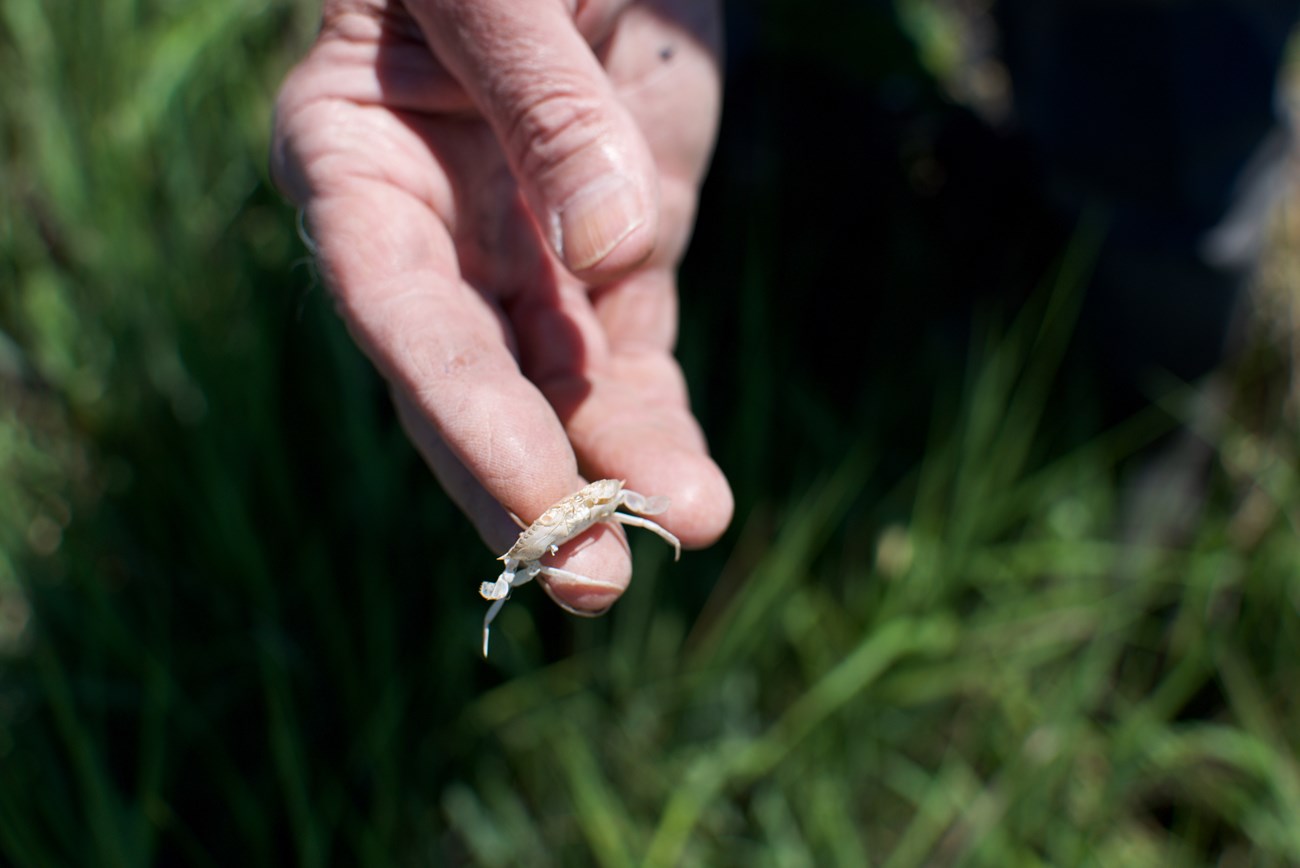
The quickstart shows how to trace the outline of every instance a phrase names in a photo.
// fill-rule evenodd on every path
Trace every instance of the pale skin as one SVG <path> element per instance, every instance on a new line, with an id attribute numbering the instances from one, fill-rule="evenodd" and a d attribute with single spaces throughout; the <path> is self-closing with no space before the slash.
<path id="1" fill-rule="evenodd" d="M 676 269 L 687 243 L 719 113 L 719 8 L 709 0 L 567 0 L 326 0 L 318 43 L 285 82 L 277 106 L 272 168 L 282 191 L 302 208 L 323 276 L 354 338 L 389 383 L 402 422 L 423 457 L 495 555 L 508 550 L 520 533 L 508 513 L 530 523 L 552 504 L 599 478 L 625 479 L 629 488 L 668 499 L 672 506 L 656 519 L 688 548 L 712 544 L 730 522 L 733 503 L 725 477 L 710 457 L 672 352 L 677 326 Z M 589 581 L 549 579 L 546 591 L 567 609 L 594 613 L 609 608 L 630 582 L 631 564 L 622 530 L 602 522 L 546 558 L 557 570 Z M 481 577 L 465 577 L 471 592 Z"/>

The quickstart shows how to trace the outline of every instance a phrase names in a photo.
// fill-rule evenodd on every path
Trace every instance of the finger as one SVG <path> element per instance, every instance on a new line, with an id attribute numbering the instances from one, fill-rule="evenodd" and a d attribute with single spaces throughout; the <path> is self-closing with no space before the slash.
<path id="1" fill-rule="evenodd" d="M 600 372 L 583 379 L 569 379 L 542 385 L 544 391 L 560 411 L 583 473 L 593 478 L 623 478 L 630 488 L 650 496 L 667 496 L 670 508 L 654 519 L 679 538 L 686 548 L 700 548 L 717 541 L 730 522 L 735 504 L 723 472 L 709 456 L 705 439 L 689 408 L 684 381 L 679 367 L 670 355 L 653 349 L 614 353 Z"/>
<path id="2" fill-rule="evenodd" d="M 730 488 L 716 463 L 709 457 L 705 440 L 690 410 L 682 375 L 672 356 L 677 321 L 676 266 L 686 245 L 694 217 L 698 187 L 716 124 L 719 77 L 717 62 L 720 37 L 719 5 L 705 0 L 652 0 L 627 9 L 602 59 L 627 106 L 640 121 L 660 167 L 660 227 L 656 250 L 643 270 L 598 289 L 589 296 L 599 327 L 575 327 L 578 334 L 600 333 L 601 341 L 588 341 L 582 351 L 587 363 L 581 370 L 551 364 L 552 379 L 538 379 L 564 419 L 584 475 L 626 478 L 633 489 L 670 498 L 669 511 L 655 518 L 693 548 L 711 543 L 726 529 L 735 508 Z M 581 324 L 582 306 L 568 304 L 565 314 Z"/>
<path id="3" fill-rule="evenodd" d="M 584 293 L 563 285 L 556 295 L 530 297 L 511 309 L 524 369 L 553 405 L 573 445 L 581 472 L 589 478 L 621 478 L 641 494 L 667 496 L 673 504 L 660 522 L 691 548 L 715 542 L 729 523 L 733 508 L 730 490 L 719 468 L 709 457 L 704 436 L 691 413 L 683 375 L 669 351 L 674 333 L 675 294 L 671 272 L 658 269 L 638 274 L 595 295 L 593 307 Z"/>
<path id="4" fill-rule="evenodd" d="M 399 420 L 409 439 L 434 474 L 442 488 L 462 512 L 471 519 L 488 549 L 495 553 L 506 552 L 520 532 L 508 510 L 497 501 L 452 452 L 417 406 L 401 391 L 393 390 L 392 398 Z"/>
<path id="5" fill-rule="evenodd" d="M 459 79 L 494 128 L 535 218 L 568 270 L 599 283 L 646 260 L 654 249 L 658 228 L 658 186 L 651 154 L 632 116 L 618 100 L 602 68 L 573 19 L 573 11 L 560 0 L 538 0 L 522 15 L 514 0 L 485 0 L 461 4 L 450 0 L 413 1 L 409 5 L 437 54 Z"/>

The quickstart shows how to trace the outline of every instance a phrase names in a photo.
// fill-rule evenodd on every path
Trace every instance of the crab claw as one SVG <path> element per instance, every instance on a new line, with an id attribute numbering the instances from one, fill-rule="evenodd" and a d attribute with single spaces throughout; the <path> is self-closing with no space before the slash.
<path id="1" fill-rule="evenodd" d="M 504 598 L 509 594 L 512 584 L 513 575 L 508 575 L 503 573 L 495 582 L 483 582 L 480 587 L 480 595 L 484 598 L 490 600 L 500 600 Z"/>

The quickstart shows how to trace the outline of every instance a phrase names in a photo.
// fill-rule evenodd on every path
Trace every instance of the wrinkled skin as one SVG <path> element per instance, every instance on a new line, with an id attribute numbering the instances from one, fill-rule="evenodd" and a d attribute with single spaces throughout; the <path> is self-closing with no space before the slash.
<path id="1" fill-rule="evenodd" d="M 514 0 L 326 0 L 319 41 L 285 82 L 277 104 L 272 170 L 283 192 L 303 209 L 322 273 L 353 336 L 389 383 L 404 426 L 443 486 L 469 517 L 495 555 L 507 550 L 518 533 L 506 509 L 530 523 L 553 503 L 597 478 L 625 479 L 630 487 L 672 501 L 660 522 L 690 548 L 710 544 L 723 532 L 732 514 L 731 493 L 690 411 L 681 371 L 671 354 L 677 324 L 676 269 L 687 243 L 719 110 L 719 8 L 708 0 L 645 2 L 538 0 L 523 7 Z M 632 570 L 622 532 L 603 523 L 561 551 L 552 564 L 594 579 L 588 584 L 549 582 L 551 595 L 568 608 L 598 613 L 626 588 Z"/>

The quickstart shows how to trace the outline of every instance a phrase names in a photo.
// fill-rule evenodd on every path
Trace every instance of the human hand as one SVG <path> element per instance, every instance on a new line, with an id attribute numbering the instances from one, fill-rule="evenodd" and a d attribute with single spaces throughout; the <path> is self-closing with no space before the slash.
<path id="1" fill-rule="evenodd" d="M 304 210 L 320 269 L 354 338 L 389 382 L 403 425 L 439 480 L 496 554 L 506 550 L 518 533 L 506 510 L 530 522 L 554 502 L 597 478 L 625 478 L 630 488 L 671 499 L 670 510 L 657 518 L 688 547 L 713 543 L 730 521 L 733 498 L 689 408 L 683 376 L 671 353 L 676 333 L 676 268 L 687 243 L 719 109 L 719 8 L 710 0 L 544 0 L 522 7 L 510 0 L 326 0 L 318 42 L 285 82 L 277 104 L 272 168 L 280 188 Z M 594 580 L 588 585 L 548 583 L 548 592 L 567 608 L 598 613 L 624 591 L 632 570 L 621 531 L 601 524 L 552 559 L 554 565 Z"/>

